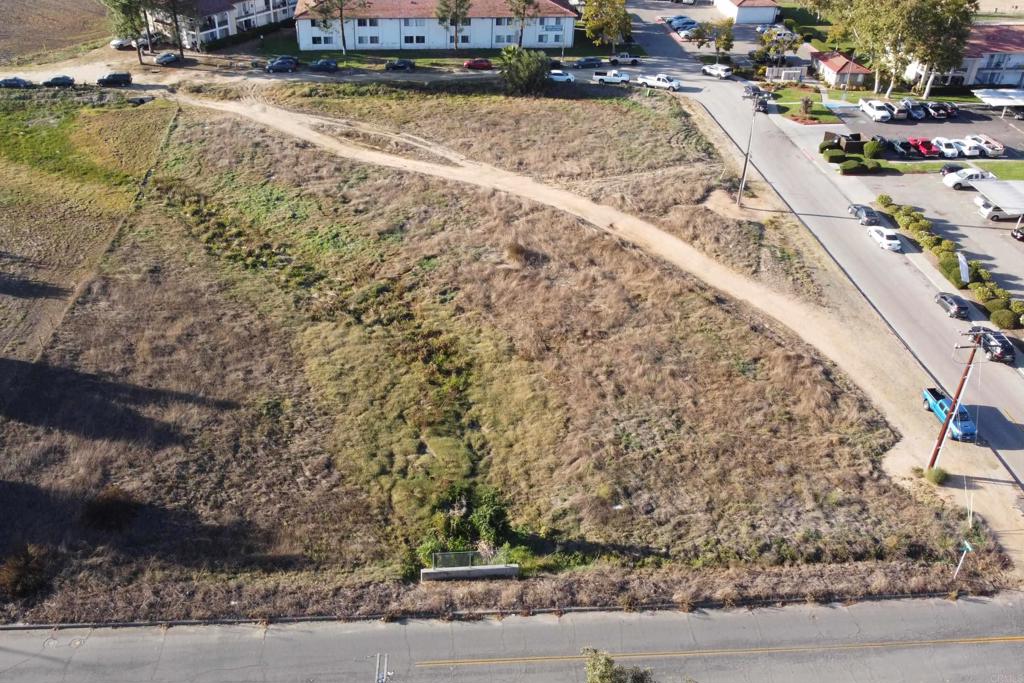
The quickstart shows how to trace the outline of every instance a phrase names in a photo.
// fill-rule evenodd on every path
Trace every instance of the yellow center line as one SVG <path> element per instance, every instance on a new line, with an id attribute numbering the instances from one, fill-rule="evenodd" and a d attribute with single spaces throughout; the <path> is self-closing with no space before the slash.
<path id="1" fill-rule="evenodd" d="M 852 651 L 872 649 L 891 649 L 928 646 L 1018 643 L 1024 643 L 1024 635 L 999 636 L 922 640 L 892 641 L 823 645 L 788 646 L 680 651 L 610 653 L 614 659 L 654 659 L 708 657 L 762 654 L 775 654 L 835 651 Z M 415 667 L 435 667 L 476 666 L 583 661 L 586 655 L 550 655 L 538 656 L 495 658 L 432 660 L 416 662 Z"/>

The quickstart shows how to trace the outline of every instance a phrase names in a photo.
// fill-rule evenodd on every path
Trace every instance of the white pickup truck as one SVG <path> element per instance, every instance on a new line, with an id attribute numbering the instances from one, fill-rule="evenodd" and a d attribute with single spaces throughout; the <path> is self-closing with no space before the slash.
<path id="1" fill-rule="evenodd" d="M 887 122 L 891 120 L 892 115 L 880 100 L 868 100 L 860 99 L 858 103 L 858 108 L 875 122 Z"/>
<path id="2" fill-rule="evenodd" d="M 639 65 L 641 60 L 638 56 L 632 55 L 630 53 L 622 52 L 613 56 L 608 60 L 610 65 L 628 64 L 634 66 Z"/>
<path id="3" fill-rule="evenodd" d="M 621 72 L 617 70 L 611 70 L 609 71 L 595 71 L 591 79 L 593 83 L 608 84 L 628 83 L 630 80 L 630 75 L 625 72 Z"/>
<path id="4" fill-rule="evenodd" d="M 682 88 L 684 83 L 665 74 L 658 74 L 654 76 L 642 76 L 637 79 L 636 84 L 656 88 L 667 89 L 674 92 Z"/>

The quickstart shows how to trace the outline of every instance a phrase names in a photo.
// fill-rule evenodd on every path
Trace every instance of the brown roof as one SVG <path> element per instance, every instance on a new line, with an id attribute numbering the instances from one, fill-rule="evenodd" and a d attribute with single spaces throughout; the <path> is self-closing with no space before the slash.
<path id="1" fill-rule="evenodd" d="M 369 0 L 364 7 L 354 6 L 345 10 L 345 18 L 435 18 L 436 12 L 437 0 Z M 506 0 L 472 0 L 467 17 L 474 18 L 513 17 Z M 576 13 L 558 0 L 538 0 L 538 9 L 535 16 L 548 17 L 577 17 Z M 314 19 L 318 18 L 311 10 L 318 4 L 320 0 L 298 0 L 295 19 Z"/>
<path id="2" fill-rule="evenodd" d="M 978 25 L 973 27 L 966 46 L 965 57 L 977 57 L 990 53 L 1005 53 L 1024 52 L 1024 25 Z"/>
<path id="3" fill-rule="evenodd" d="M 850 59 L 845 55 L 839 52 L 830 52 L 826 53 L 816 52 L 812 52 L 810 56 L 812 60 L 820 63 L 831 71 L 838 74 L 870 74 L 871 70 L 859 64 Z"/>

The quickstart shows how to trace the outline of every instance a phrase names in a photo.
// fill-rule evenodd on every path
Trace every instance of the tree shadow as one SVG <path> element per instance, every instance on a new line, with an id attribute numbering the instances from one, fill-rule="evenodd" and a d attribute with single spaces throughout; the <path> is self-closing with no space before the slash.
<path id="1" fill-rule="evenodd" d="M 612 555 L 637 561 L 650 557 L 667 557 L 664 550 L 653 546 L 623 543 L 606 543 L 582 539 L 561 540 L 545 538 L 534 533 L 518 531 L 515 535 L 514 544 L 527 546 L 536 556 L 549 555 L 553 553 L 579 553 L 585 556 L 594 558 L 606 555 Z"/>
<path id="2" fill-rule="evenodd" d="M 57 299 L 66 297 L 71 293 L 71 289 L 37 280 L 23 278 L 13 275 L 0 273 L 0 296 L 9 296 L 21 299 Z"/>
<path id="3" fill-rule="evenodd" d="M 7 385 L 6 398 L 0 394 L 0 415 L 17 422 L 54 430 L 74 433 L 91 439 L 136 442 L 159 448 L 183 442 L 185 437 L 170 424 L 142 414 L 136 407 L 181 403 L 223 409 L 236 408 L 236 403 L 170 390 L 149 388 L 115 381 L 97 374 L 0 357 L 0 391 Z"/>

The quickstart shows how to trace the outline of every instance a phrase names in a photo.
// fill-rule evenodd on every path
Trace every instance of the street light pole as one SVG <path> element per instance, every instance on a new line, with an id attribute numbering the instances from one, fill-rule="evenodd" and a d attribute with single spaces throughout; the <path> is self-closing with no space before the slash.
<path id="1" fill-rule="evenodd" d="M 755 95 L 752 99 L 752 114 L 746 147 L 744 160 L 739 187 L 736 200 L 737 207 L 742 207 L 742 197 L 744 189 L 749 161 L 749 157 L 753 131 L 756 118 L 758 102 L 760 98 Z"/>

